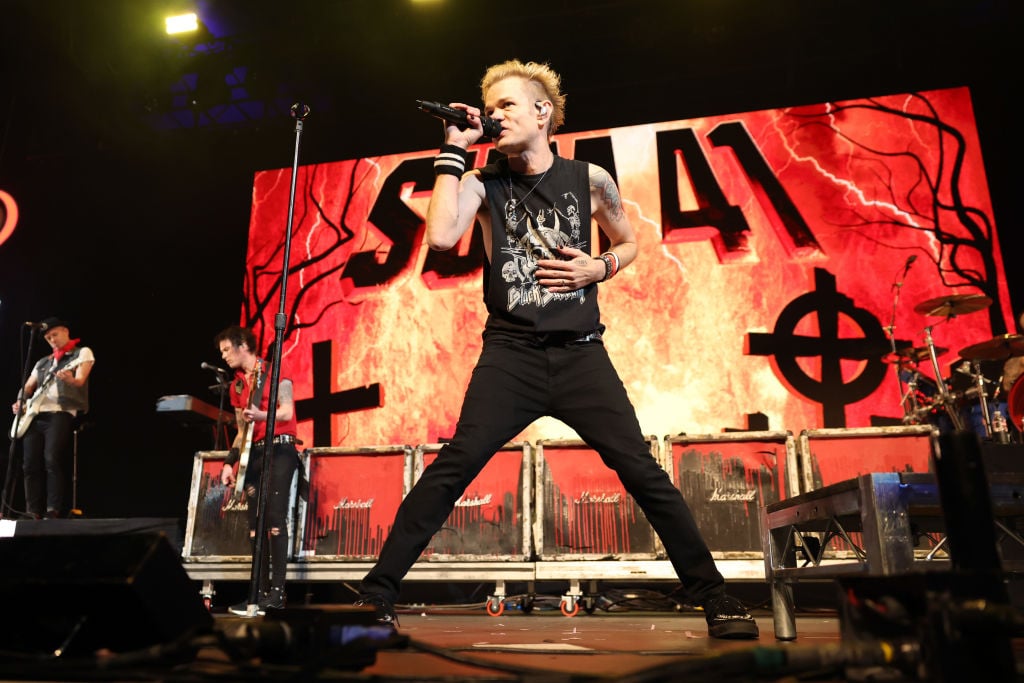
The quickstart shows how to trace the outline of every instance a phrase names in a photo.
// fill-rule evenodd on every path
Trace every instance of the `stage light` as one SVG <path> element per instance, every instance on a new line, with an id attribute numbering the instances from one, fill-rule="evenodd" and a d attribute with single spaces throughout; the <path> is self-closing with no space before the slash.
<path id="1" fill-rule="evenodd" d="M 198 30 L 198 19 L 195 13 L 181 14 L 183 15 L 170 16 L 166 18 L 166 32 L 170 35 L 194 31 Z"/>

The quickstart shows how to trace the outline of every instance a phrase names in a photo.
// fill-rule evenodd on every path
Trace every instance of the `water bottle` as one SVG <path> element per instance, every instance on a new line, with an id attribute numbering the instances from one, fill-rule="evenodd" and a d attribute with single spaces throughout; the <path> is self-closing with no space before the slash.
<path id="1" fill-rule="evenodd" d="M 993 413 L 991 419 L 993 436 L 993 440 L 1001 444 L 1009 443 L 1009 433 L 1006 419 L 1001 410 L 997 408 Z"/>

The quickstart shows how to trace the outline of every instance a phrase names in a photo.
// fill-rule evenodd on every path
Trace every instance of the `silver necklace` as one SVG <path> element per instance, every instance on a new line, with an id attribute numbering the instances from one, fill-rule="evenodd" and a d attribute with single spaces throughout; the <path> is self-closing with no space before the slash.
<path id="1" fill-rule="evenodd" d="M 553 164 L 547 168 L 541 176 L 525 195 L 521 199 L 517 200 L 513 194 L 513 185 L 511 175 L 511 170 L 509 170 L 507 178 L 508 180 L 509 196 L 510 210 L 514 213 L 520 203 L 525 203 L 526 199 L 528 198 L 544 179 L 553 165 Z"/>

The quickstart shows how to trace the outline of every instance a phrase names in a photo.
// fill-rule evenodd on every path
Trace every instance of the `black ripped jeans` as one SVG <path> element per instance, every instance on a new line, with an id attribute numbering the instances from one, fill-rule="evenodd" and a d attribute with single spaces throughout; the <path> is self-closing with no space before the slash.
<path id="1" fill-rule="evenodd" d="M 285 584 L 289 552 L 288 507 L 292 482 L 299 463 L 296 447 L 293 443 L 272 444 L 271 476 L 265 513 L 269 554 L 264 554 L 261 575 L 265 582 L 268 577 L 267 566 L 269 559 L 269 587 L 283 588 Z M 265 447 L 253 446 L 245 473 L 244 484 L 248 502 L 248 517 L 250 532 L 254 541 L 257 527 L 258 506 Z"/>

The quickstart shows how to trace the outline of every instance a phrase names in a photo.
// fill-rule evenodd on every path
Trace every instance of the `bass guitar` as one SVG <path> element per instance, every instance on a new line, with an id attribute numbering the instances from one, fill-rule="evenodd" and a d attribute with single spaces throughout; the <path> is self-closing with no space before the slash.
<path id="1" fill-rule="evenodd" d="M 57 372 L 75 369 L 86 362 L 92 362 L 91 359 L 85 359 L 80 357 L 61 367 L 55 367 L 50 370 L 31 397 L 24 401 L 21 414 L 17 416 L 11 427 L 9 435 L 11 439 L 20 439 L 25 435 L 32 421 L 40 412 L 39 406 L 48 387 L 55 381 Z"/>
<path id="2" fill-rule="evenodd" d="M 244 484 L 248 461 L 252 445 L 255 422 L 246 422 L 242 428 L 244 432 L 243 444 L 241 448 L 235 486 L 229 498 L 222 507 L 223 511 L 235 509 L 244 509 Z M 258 359 L 250 377 L 249 392 L 246 402 L 248 408 L 257 408 L 253 401 L 259 393 L 258 388 L 262 385 L 263 375 L 262 359 Z"/>

